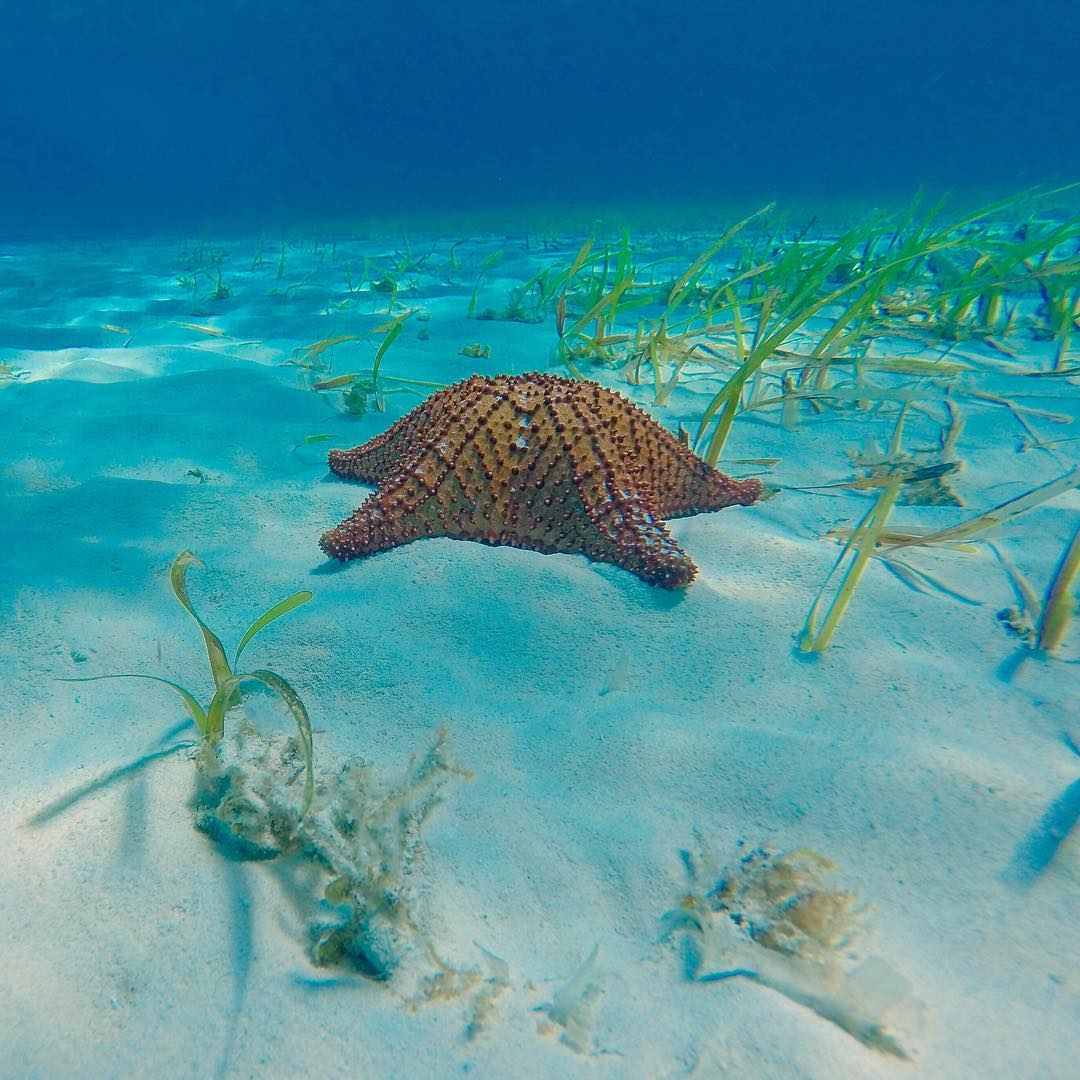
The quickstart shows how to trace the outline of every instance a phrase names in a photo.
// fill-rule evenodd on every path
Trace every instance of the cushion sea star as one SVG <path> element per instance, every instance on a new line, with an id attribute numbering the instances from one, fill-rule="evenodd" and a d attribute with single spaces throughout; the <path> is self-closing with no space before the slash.
<path id="1" fill-rule="evenodd" d="M 356 449 L 330 451 L 329 466 L 339 476 L 378 486 L 355 514 L 320 538 L 325 554 L 343 561 L 360 558 L 424 537 L 448 537 L 550 552 L 578 553 L 623 567 L 650 583 L 670 589 L 687 586 L 696 574 L 697 567 L 675 542 L 660 520 L 756 502 L 762 492 L 759 480 L 734 480 L 704 463 L 636 405 L 597 383 L 534 373 L 519 376 L 473 377 L 435 393 L 382 434 Z"/>

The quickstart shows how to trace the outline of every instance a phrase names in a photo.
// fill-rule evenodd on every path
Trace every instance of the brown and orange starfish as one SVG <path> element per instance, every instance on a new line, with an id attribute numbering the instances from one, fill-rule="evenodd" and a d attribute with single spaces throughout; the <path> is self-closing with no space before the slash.
<path id="1" fill-rule="evenodd" d="M 379 486 L 353 515 L 321 537 L 321 547 L 328 556 L 344 561 L 364 557 L 424 537 L 449 537 L 552 553 L 578 553 L 625 568 L 649 583 L 672 589 L 688 585 L 698 570 L 660 521 L 757 501 L 762 491 L 759 480 L 734 480 L 701 461 L 640 408 L 599 384 L 534 373 L 519 376 L 473 377 L 433 394 L 384 433 L 356 449 L 330 451 L 329 466 L 337 475 Z"/>

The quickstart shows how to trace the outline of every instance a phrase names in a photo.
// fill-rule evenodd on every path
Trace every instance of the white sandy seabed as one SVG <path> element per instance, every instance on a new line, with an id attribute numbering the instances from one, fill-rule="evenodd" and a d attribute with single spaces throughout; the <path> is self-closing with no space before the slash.
<path id="1" fill-rule="evenodd" d="M 328 476 L 316 432 L 353 446 L 376 434 L 419 399 L 394 395 L 385 411 L 345 417 L 281 363 L 296 347 L 337 334 L 366 334 L 381 321 L 374 293 L 333 312 L 327 294 L 346 291 L 342 262 L 393 253 L 394 244 L 290 249 L 286 294 L 270 261 L 249 270 L 251 244 L 231 243 L 230 299 L 196 315 L 177 278 L 175 244 L 6 248 L 0 261 L 0 361 L 25 374 L 0 384 L 0 587 L 3 825 L 0 834 L 0 1076 L 454 1076 L 1068 1077 L 1080 1058 L 1080 837 L 1056 835 L 1075 817 L 1080 775 L 1076 628 L 1060 660 L 1026 662 L 1008 676 L 1018 645 L 994 616 L 1016 598 L 991 553 L 922 552 L 920 565 L 978 604 L 916 591 L 872 563 L 829 652 L 809 662 L 792 647 L 811 601 L 838 552 L 821 534 L 863 515 L 866 496 L 786 492 L 762 504 L 671 523 L 701 574 L 683 595 L 668 595 L 611 566 L 447 540 L 425 541 L 328 573 L 316 541 L 367 494 Z M 306 701 L 315 731 L 315 764 L 327 774 L 358 755 L 393 778 L 447 726 L 450 753 L 474 778 L 448 780 L 414 855 L 400 972 L 384 983 L 309 962 L 307 901 L 276 863 L 227 858 L 194 824 L 192 751 L 146 757 L 193 734 L 169 689 L 137 680 L 76 684 L 57 679 L 136 671 L 175 680 L 208 698 L 209 672 L 197 629 L 168 588 L 168 567 L 183 548 L 208 564 L 188 575 L 195 606 L 230 647 L 257 614 L 299 588 L 316 594 L 250 645 L 250 664 L 283 674 Z M 685 933 L 663 934 L 689 890 L 683 858 L 700 836 L 723 867 L 751 850 L 820 852 L 836 865 L 835 883 L 872 904 L 849 962 L 874 956 L 911 985 L 888 1024 L 908 1060 L 869 1047 L 815 1009 L 750 976 L 696 980 Z M 472 277 L 421 276 L 406 302 L 426 309 L 386 354 L 385 371 L 448 383 L 471 372 L 528 371 L 551 363 L 552 326 L 466 320 Z M 970 509 L 898 507 L 896 521 L 946 525 L 1065 472 L 1068 454 L 1017 453 L 1018 431 L 1003 408 L 973 409 L 960 448 L 967 464 L 957 483 Z M 851 477 L 844 451 L 866 441 L 859 417 L 807 419 L 794 440 L 765 413 L 737 422 L 731 455 L 782 458 L 769 481 L 804 488 Z M 998 542 L 1034 583 L 1047 582 L 1080 509 L 1075 491 L 1033 512 Z M 510 253 L 482 288 L 493 303 L 538 254 L 514 240 L 468 241 L 456 253 L 466 267 L 497 246 Z M 710 383 L 688 380 L 658 417 L 671 428 L 699 414 Z M 334 373 L 370 365 L 375 341 L 339 345 Z M 289 719 L 264 696 L 249 712 L 265 728 L 288 731 Z M 468 360 L 457 350 L 478 339 L 493 347 L 490 360 Z M 649 406 L 649 395 L 604 371 L 598 376 Z M 543 255 L 568 264 L 581 238 Z"/>

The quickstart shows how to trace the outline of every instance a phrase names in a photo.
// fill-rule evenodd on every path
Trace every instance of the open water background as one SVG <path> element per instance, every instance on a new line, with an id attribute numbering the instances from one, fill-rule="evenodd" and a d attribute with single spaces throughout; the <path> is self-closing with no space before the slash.
<path id="1" fill-rule="evenodd" d="M 1076 10 L 1064 0 L 918 0 L 891 4 L 868 0 L 741 2 L 690 0 L 520 0 L 429 2 L 199 0 L 169 5 L 126 0 L 28 3 L 0 2 L 0 232 L 8 234 L 274 226 L 291 221 L 378 219 L 380 215 L 507 213 L 533 208 L 650 206 L 678 216 L 681 206 L 780 201 L 785 204 L 890 203 L 923 189 L 982 198 L 1035 184 L 1073 181 L 1080 173 Z"/>

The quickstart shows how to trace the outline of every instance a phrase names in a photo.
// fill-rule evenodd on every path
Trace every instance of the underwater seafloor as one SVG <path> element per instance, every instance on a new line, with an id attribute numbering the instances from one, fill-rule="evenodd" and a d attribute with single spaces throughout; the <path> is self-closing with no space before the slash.
<path id="1" fill-rule="evenodd" d="M 0 1076 L 546 1076 L 1067 1077 L 1080 1054 L 1080 829 L 1080 633 L 1075 625 L 1080 349 L 1073 350 L 1078 230 L 1059 214 L 1017 223 L 1012 206 L 912 252 L 899 225 L 880 241 L 755 221 L 714 249 L 717 232 L 565 233 L 358 239 L 324 234 L 4 245 L 0 251 L 0 485 L 3 829 L 0 833 Z M 424 540 L 338 569 L 325 563 L 317 538 L 356 508 L 370 490 L 330 476 L 325 451 L 369 440 L 438 386 L 468 376 L 540 369 L 595 378 L 639 403 L 735 476 L 757 475 L 776 492 L 762 502 L 669 523 L 700 572 L 685 592 L 664 592 L 609 564 L 444 539 Z M 309 590 L 246 645 L 242 667 L 280 677 L 221 689 L 244 629 L 281 599 Z M 225 644 L 216 687 L 203 638 L 181 595 Z M 706 408 L 742 372 L 724 437 Z M 170 686 L 142 679 L 63 682 L 116 674 L 154 675 L 191 691 L 196 711 Z"/>

